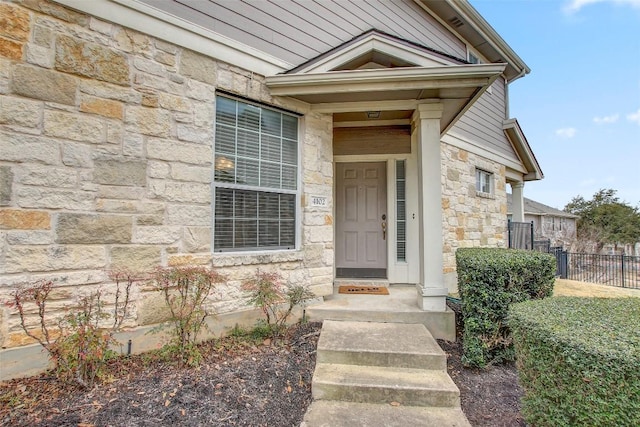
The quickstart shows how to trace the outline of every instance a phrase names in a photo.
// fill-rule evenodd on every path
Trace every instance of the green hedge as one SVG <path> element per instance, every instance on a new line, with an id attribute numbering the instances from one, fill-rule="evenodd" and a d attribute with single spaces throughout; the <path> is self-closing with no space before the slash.
<path id="1" fill-rule="evenodd" d="M 515 359 L 510 332 L 506 322 L 509 306 L 513 303 L 546 297 L 552 295 L 555 278 L 556 261 L 553 256 L 539 252 L 494 248 L 461 248 L 456 251 L 456 259 L 459 291 L 462 301 L 462 314 L 464 323 L 463 336 L 463 356 L 462 361 L 466 366 L 483 367 L 490 363 L 496 363 Z"/>
<path id="2" fill-rule="evenodd" d="M 563 297 L 526 302 L 512 306 L 509 322 L 514 337 L 520 381 L 525 391 L 522 412 L 528 424 L 534 426 L 640 426 L 640 299 L 633 298 L 603 299 Z"/>

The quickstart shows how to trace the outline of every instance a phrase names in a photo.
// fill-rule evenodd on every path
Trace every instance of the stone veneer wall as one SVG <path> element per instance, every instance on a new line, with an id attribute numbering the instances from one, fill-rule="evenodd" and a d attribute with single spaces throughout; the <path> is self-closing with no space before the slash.
<path id="1" fill-rule="evenodd" d="M 450 291 L 457 292 L 457 283 L 455 253 L 456 249 L 462 247 L 505 247 L 505 232 L 507 225 L 507 209 L 505 167 L 495 162 L 446 143 L 442 143 L 442 188 L 444 259 L 445 281 Z M 494 174 L 494 195 L 490 198 L 476 194 L 476 167 Z"/>
<path id="2" fill-rule="evenodd" d="M 332 195 L 332 116 L 314 115 L 270 97 L 263 77 L 172 44 L 45 1 L 25 0 L 0 5 L 0 301 L 5 301 L 16 283 L 52 278 L 60 287 L 51 306 L 59 316 L 65 307 L 73 307 L 76 295 L 98 286 L 112 290 L 106 271 L 123 267 L 144 272 L 159 265 L 204 264 L 219 268 L 229 279 L 211 303 L 219 313 L 245 308 L 239 284 L 259 268 L 279 271 L 287 280 L 311 285 L 319 296 L 333 292 L 333 235 L 331 206 L 324 210 L 308 207 L 305 195 Z M 212 146 L 216 88 L 309 114 L 299 121 L 304 135 L 300 143 L 303 184 L 301 251 L 234 255 L 210 254 L 212 210 L 211 204 Z M 135 294 L 135 311 L 128 326 L 148 325 L 161 320 L 160 298 L 141 287 Z M 16 313 L 0 304 L 0 347 L 15 347 L 29 342 L 20 330 Z"/>

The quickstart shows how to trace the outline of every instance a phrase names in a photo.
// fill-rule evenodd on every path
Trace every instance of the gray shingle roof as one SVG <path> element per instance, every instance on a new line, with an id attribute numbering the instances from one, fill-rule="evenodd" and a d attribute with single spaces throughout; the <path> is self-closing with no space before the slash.
<path id="1" fill-rule="evenodd" d="M 542 216 L 553 216 L 569 218 L 578 218 L 578 216 L 557 209 L 543 204 L 527 198 L 524 198 L 524 208 L 525 214 L 535 215 Z M 512 214 L 512 194 L 507 193 L 507 210 L 508 214 Z"/>

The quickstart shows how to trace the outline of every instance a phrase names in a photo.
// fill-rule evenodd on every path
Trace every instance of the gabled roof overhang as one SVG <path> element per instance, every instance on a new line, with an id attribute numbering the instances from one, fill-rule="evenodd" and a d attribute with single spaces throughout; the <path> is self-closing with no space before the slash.
<path id="1" fill-rule="evenodd" d="M 435 100 L 443 103 L 444 109 L 441 124 L 441 134 L 446 133 L 461 116 L 504 71 L 506 64 L 475 64 L 473 65 L 446 65 L 440 66 L 331 71 L 316 73 L 282 74 L 266 77 L 266 83 L 272 95 L 291 97 L 310 104 L 319 111 L 331 112 L 331 106 L 339 107 L 345 112 L 345 104 L 354 104 L 375 111 L 377 103 L 382 103 L 406 101 L 408 108 L 422 101 Z"/>
<path id="2" fill-rule="evenodd" d="M 526 169 L 527 173 L 523 175 L 524 181 L 529 181 L 540 180 L 544 178 L 544 175 L 538 162 L 520 126 L 516 119 L 508 119 L 503 122 L 503 129 L 505 134 L 511 143 L 514 149 L 520 158 L 523 165 Z"/>
<path id="3" fill-rule="evenodd" d="M 467 0 L 413 0 L 418 4 L 424 7 L 426 11 L 434 16 L 455 32 L 467 43 L 479 52 L 490 62 L 507 64 L 504 74 L 508 83 L 529 73 L 530 69 L 526 64 L 506 42 L 476 10 Z"/>

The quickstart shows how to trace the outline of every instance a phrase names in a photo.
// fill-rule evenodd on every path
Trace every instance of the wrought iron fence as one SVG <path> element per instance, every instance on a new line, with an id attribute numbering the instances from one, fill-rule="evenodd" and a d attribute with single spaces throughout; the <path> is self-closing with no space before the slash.
<path id="1" fill-rule="evenodd" d="M 596 283 L 621 287 L 640 289 L 640 257 L 621 255 L 608 255 L 577 253 L 572 253 L 562 250 L 562 248 L 552 248 L 551 253 L 555 255 L 557 263 L 557 275 L 561 278 L 586 282 Z"/>

